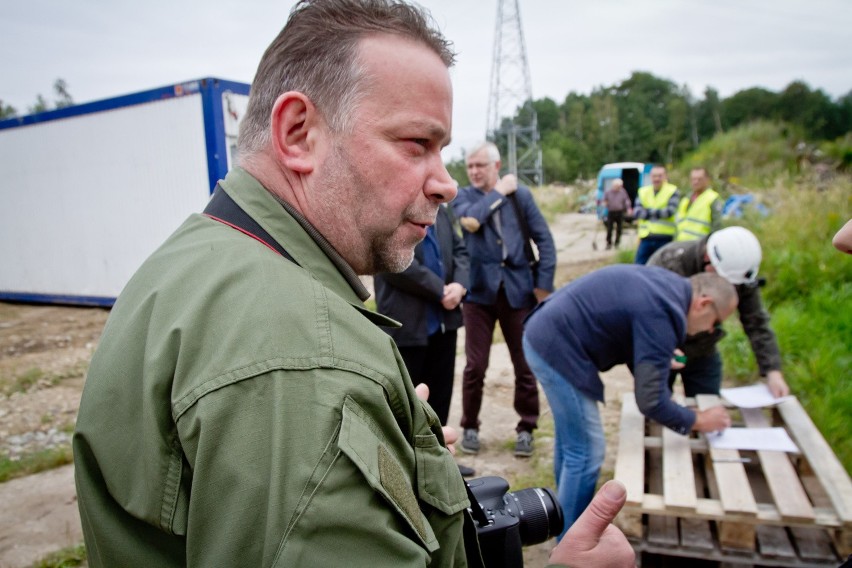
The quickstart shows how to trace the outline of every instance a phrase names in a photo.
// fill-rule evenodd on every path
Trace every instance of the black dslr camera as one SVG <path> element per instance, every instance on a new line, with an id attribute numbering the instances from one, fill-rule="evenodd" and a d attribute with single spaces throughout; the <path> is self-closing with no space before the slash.
<path id="1" fill-rule="evenodd" d="M 486 568 L 523 568 L 522 546 L 537 544 L 559 535 L 563 529 L 564 519 L 561 507 L 552 491 L 547 488 L 529 488 L 509 493 L 509 483 L 504 479 L 492 476 L 473 479 L 466 482 L 468 495 L 471 505 L 470 511 L 476 525 L 480 551 Z"/>

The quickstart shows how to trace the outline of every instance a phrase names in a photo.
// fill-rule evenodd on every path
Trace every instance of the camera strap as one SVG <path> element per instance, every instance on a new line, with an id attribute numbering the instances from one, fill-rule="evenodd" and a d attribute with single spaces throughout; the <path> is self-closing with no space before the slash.
<path id="1" fill-rule="evenodd" d="M 256 240 L 295 264 L 299 265 L 286 250 L 246 212 L 217 184 L 213 194 L 203 212 L 204 215 L 211 219 L 226 225 Z"/>
<path id="2" fill-rule="evenodd" d="M 527 219 L 521 208 L 515 193 L 511 193 L 507 197 L 513 208 L 518 219 L 519 224 L 524 242 L 524 252 L 530 266 L 535 274 L 539 260 L 536 256 L 532 246 L 532 237 Z"/>

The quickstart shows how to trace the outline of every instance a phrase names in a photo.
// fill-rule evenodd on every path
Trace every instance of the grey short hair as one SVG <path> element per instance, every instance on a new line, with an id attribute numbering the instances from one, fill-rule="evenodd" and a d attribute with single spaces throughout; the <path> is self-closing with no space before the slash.
<path id="1" fill-rule="evenodd" d="M 479 142 L 469 148 L 466 155 L 471 156 L 483 150 L 485 150 L 489 160 L 492 162 L 500 161 L 500 153 L 498 148 L 494 143 L 483 141 L 484 142 Z"/>
<path id="2" fill-rule="evenodd" d="M 363 94 L 368 78 L 357 60 L 359 40 L 368 35 L 389 34 L 407 38 L 424 45 L 436 53 L 449 68 L 456 59 L 451 44 L 438 30 L 429 13 L 423 9 L 400 0 L 300 0 L 293 8 L 285 26 L 265 52 L 260 62 L 252 85 L 247 111 L 240 127 L 238 146 L 240 155 L 245 157 L 262 150 L 270 142 L 270 118 L 275 101 L 284 92 L 297 91 L 307 96 L 318 109 L 333 133 L 349 131 L 351 114 Z"/>
<path id="3" fill-rule="evenodd" d="M 728 281 L 716 273 L 708 272 L 701 272 L 690 277 L 694 298 L 700 295 L 703 295 L 711 298 L 716 306 L 720 308 L 730 306 L 738 296 L 735 287 Z"/>

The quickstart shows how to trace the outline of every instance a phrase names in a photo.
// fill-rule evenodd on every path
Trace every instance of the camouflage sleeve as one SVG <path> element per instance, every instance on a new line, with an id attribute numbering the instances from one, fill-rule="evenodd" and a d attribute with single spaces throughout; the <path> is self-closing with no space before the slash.
<path id="1" fill-rule="evenodd" d="M 646 264 L 650 266 L 658 266 L 666 269 L 686 277 L 690 276 L 686 268 L 684 256 L 685 250 L 681 247 L 675 244 L 671 244 L 656 250 Z"/>
<path id="2" fill-rule="evenodd" d="M 738 309 L 743 328 L 750 341 L 759 369 L 760 375 L 765 376 L 770 370 L 781 370 L 781 357 L 776 337 L 769 324 L 770 316 L 763 306 L 759 288 L 755 286 L 737 286 L 740 298 Z"/>
<path id="3" fill-rule="evenodd" d="M 711 205 L 711 232 L 714 232 L 722 228 L 722 218 L 723 204 L 721 198 L 716 198 Z"/>

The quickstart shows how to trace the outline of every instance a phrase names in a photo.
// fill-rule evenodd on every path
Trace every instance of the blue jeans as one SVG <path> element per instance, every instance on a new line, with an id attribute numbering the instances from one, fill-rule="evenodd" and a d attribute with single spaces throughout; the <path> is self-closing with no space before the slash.
<path id="1" fill-rule="evenodd" d="M 650 235 L 641 240 L 637 250 L 634 262 L 636 264 L 646 264 L 648 260 L 658 249 L 672 241 L 673 237 L 669 235 Z"/>
<path id="2" fill-rule="evenodd" d="M 557 488 L 557 497 L 563 509 L 565 524 L 560 539 L 585 509 L 592 500 L 600 470 L 605 456 L 605 438 L 597 402 L 574 387 L 569 380 L 556 371 L 535 352 L 525 337 L 523 343 L 526 360 L 544 390 L 554 417 L 555 427 L 554 472 Z"/>
<path id="3" fill-rule="evenodd" d="M 671 371 L 669 378 L 669 387 L 671 391 L 677 376 L 680 373 L 686 397 L 693 397 L 698 394 L 719 394 L 722 380 L 723 366 L 722 359 L 717 350 L 710 355 L 702 357 L 689 357 L 685 367 L 678 371 Z"/>

